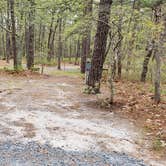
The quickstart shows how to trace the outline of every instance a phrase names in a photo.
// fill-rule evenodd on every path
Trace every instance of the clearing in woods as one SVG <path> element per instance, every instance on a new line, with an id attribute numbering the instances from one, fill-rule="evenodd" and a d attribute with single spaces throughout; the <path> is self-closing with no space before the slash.
<path id="1" fill-rule="evenodd" d="M 90 103 L 96 103 L 97 99 L 95 96 L 82 94 L 81 89 L 83 85 L 83 82 L 80 76 L 71 74 L 65 75 L 60 74 L 56 76 L 51 74 L 56 70 L 54 67 L 47 67 L 45 71 L 48 75 L 41 76 L 37 74 L 33 75 L 18 76 L 12 75 L 5 76 L 2 72 L 0 79 L 0 147 L 0 162 L 4 164 L 11 165 L 14 163 L 20 165 L 33 165 L 33 162 L 39 165 L 44 164 L 47 160 L 47 164 L 52 163 L 56 159 L 55 165 L 60 165 L 68 161 L 67 165 L 77 165 L 85 157 L 85 153 L 95 153 L 95 155 L 87 155 L 86 160 L 87 163 L 91 163 L 96 155 L 96 153 L 102 152 L 106 155 L 113 154 L 105 159 L 99 155 L 95 160 L 96 164 L 103 165 L 108 165 L 111 163 L 120 164 L 128 161 L 128 165 L 141 165 L 138 161 L 130 158 L 123 154 L 124 153 L 134 158 L 143 159 L 147 165 L 164 166 L 165 162 L 152 152 L 149 148 L 151 145 L 149 141 L 144 134 L 142 129 L 135 125 L 133 121 L 126 118 L 123 118 L 109 110 L 103 110 Z M 52 148 L 60 148 L 64 150 L 61 155 L 61 156 L 57 157 L 58 149 L 49 150 Z M 77 67 L 66 66 L 66 70 L 76 71 Z M 62 155 L 66 157 L 66 153 L 70 156 L 66 161 L 62 160 Z M 34 148 L 41 149 L 36 152 Z M 79 152 L 79 157 L 74 153 Z M 74 160 L 70 160 L 73 156 Z M 61 160 L 61 164 L 57 162 Z"/>

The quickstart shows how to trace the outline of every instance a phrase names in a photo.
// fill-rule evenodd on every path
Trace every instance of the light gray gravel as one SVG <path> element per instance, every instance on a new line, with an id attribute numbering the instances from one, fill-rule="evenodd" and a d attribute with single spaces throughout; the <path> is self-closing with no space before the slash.
<path id="1" fill-rule="evenodd" d="M 86 152 L 70 151 L 66 151 L 60 148 L 54 148 L 47 144 L 42 145 L 35 142 L 30 142 L 26 144 L 20 143 L 6 142 L 0 144 L 0 166 L 146 166 L 143 162 L 128 156 L 124 154 L 120 154 L 115 152 L 113 152 L 109 154 L 102 152 L 92 152 L 90 151 Z"/>

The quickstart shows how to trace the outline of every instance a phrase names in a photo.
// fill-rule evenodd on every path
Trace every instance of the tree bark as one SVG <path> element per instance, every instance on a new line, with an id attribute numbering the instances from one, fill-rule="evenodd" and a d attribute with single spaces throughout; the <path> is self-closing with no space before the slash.
<path id="1" fill-rule="evenodd" d="M 161 21 L 162 16 L 163 16 L 163 23 L 164 29 L 161 33 L 159 38 L 159 42 L 157 42 L 155 43 L 154 56 L 156 64 L 155 69 L 155 79 L 154 84 L 155 90 L 154 95 L 154 99 L 157 104 L 160 103 L 161 99 L 161 56 L 164 55 L 163 49 L 165 41 L 166 35 L 166 15 L 165 13 L 162 15 L 162 11 L 161 4 L 160 4 L 154 8 L 155 22 L 157 24 L 159 24 Z"/>
<path id="2" fill-rule="evenodd" d="M 14 69 L 17 70 L 19 69 L 18 57 L 17 52 L 16 36 L 16 32 L 15 21 L 15 17 L 14 4 L 14 0 L 10 0 L 9 3 L 10 1 L 10 9 L 11 19 L 11 23 L 12 37 L 12 49 L 14 60 Z"/>
<path id="3" fill-rule="evenodd" d="M 50 56 L 52 56 L 51 53 L 52 55 L 51 50 L 51 40 L 54 30 L 53 30 L 54 16 L 54 11 L 52 11 L 52 15 L 50 27 L 49 31 L 48 40 L 47 46 L 48 50 L 48 54 L 47 59 L 50 63 L 52 57 Z"/>
<path id="4" fill-rule="evenodd" d="M 118 26 L 118 42 L 119 42 L 117 50 L 117 68 L 118 72 L 117 70 L 118 74 L 118 78 L 120 79 L 122 74 L 122 28 L 123 14 L 122 12 L 123 0 L 120 0 L 121 9 L 120 10 L 120 16 Z"/>
<path id="5" fill-rule="evenodd" d="M 28 48 L 27 63 L 27 67 L 29 70 L 34 67 L 34 57 L 35 49 L 34 45 L 35 39 L 35 27 L 34 23 L 35 15 L 35 2 L 34 0 L 30 0 L 30 6 L 29 21 L 28 36 Z"/>
<path id="6" fill-rule="evenodd" d="M 89 72 L 89 77 L 87 82 L 88 86 L 95 88 L 95 92 L 98 93 L 100 90 L 100 80 L 102 76 L 102 72 L 104 63 L 105 61 L 106 55 L 107 37 L 108 39 L 109 25 L 110 13 L 110 9 L 112 4 L 112 0 L 100 0 L 99 9 L 99 15 L 98 19 L 97 32 L 95 37 L 94 48 L 90 73 Z"/>
<path id="7" fill-rule="evenodd" d="M 75 59 L 75 65 L 78 65 L 79 64 L 78 59 L 80 56 L 80 39 L 78 37 L 77 44 L 77 51 Z"/>
<path id="8" fill-rule="evenodd" d="M 82 47 L 81 62 L 81 73 L 85 73 L 86 61 L 87 57 L 90 56 L 90 51 L 91 35 L 91 27 L 90 25 L 91 25 L 90 20 L 89 22 L 91 15 L 92 17 L 93 4 L 93 0 L 88 0 L 86 3 L 84 10 L 84 16 L 87 21 L 88 19 L 88 23 L 89 25 L 87 25 L 87 28 L 84 34 L 83 33 L 82 42 Z"/>
<path id="9" fill-rule="evenodd" d="M 11 53 L 11 43 L 10 34 L 7 30 L 6 33 L 6 60 L 8 64 L 10 59 Z M 11 28 L 10 23 L 9 19 L 10 21 L 10 5 L 9 0 L 7 0 L 7 14 L 6 25 L 8 30 L 12 29 Z"/>
<path id="10" fill-rule="evenodd" d="M 145 58 L 143 63 L 143 67 L 141 77 L 141 82 L 145 82 L 146 80 L 146 78 L 148 70 L 148 66 L 150 59 L 152 56 L 154 48 L 155 41 L 153 39 L 152 41 L 149 45 L 147 49 L 148 51 L 148 52 Z"/>
<path id="11" fill-rule="evenodd" d="M 58 25 L 59 20 L 57 20 L 57 25 L 56 23 L 54 29 L 52 29 L 53 27 L 53 24 L 51 29 L 50 27 L 50 31 L 48 45 L 48 55 L 47 60 L 50 62 L 52 59 L 54 55 L 54 47 L 55 35 Z"/>
<path id="12" fill-rule="evenodd" d="M 59 21 L 59 33 L 58 46 L 58 70 L 61 70 L 61 65 L 62 51 L 62 18 L 60 18 Z"/>
<path id="13" fill-rule="evenodd" d="M 87 43 L 87 40 L 84 36 L 82 39 L 82 47 L 81 60 L 81 73 L 85 73 L 86 62 L 87 56 L 87 52 L 85 51 L 87 51 L 86 47 Z"/>

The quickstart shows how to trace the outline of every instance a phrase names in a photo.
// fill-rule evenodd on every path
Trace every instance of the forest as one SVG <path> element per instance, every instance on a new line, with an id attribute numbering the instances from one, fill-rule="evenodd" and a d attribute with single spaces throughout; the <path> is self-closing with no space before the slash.
<path id="1" fill-rule="evenodd" d="M 0 7 L 0 131 L 0 165 L 11 166 L 15 165 L 24 166 L 38 165 L 91 166 L 140 166 L 144 165 L 161 166 L 166 166 L 166 39 L 166 0 L 0 0 Z"/>

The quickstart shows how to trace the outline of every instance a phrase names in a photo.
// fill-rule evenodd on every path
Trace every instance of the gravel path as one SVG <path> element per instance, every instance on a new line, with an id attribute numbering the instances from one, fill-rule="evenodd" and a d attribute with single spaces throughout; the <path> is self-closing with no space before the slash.
<path id="1" fill-rule="evenodd" d="M 128 156 L 124 154 L 120 154 L 115 152 L 113 152 L 110 154 L 105 153 L 101 152 L 96 152 L 87 151 L 89 152 L 70 151 L 66 151 L 60 148 L 54 148 L 47 144 L 42 145 L 35 142 L 30 142 L 26 144 L 18 143 L 7 142 L 0 144 L 0 165 L 3 166 L 145 166 L 142 161 L 139 161 Z"/>

